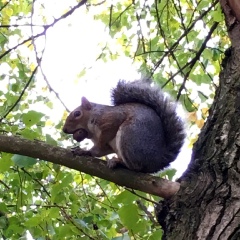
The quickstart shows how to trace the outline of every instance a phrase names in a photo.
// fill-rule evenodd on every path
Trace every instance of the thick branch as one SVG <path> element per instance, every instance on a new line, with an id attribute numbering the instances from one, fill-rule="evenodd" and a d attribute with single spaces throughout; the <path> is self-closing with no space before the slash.
<path id="1" fill-rule="evenodd" d="M 126 169 L 119 168 L 112 170 L 108 168 L 105 161 L 99 159 L 88 157 L 81 157 L 72 155 L 71 151 L 63 148 L 52 146 L 40 141 L 32 141 L 18 137 L 12 136 L 0 135 L 0 151 L 27 156 L 40 159 L 64 166 L 92 175 L 114 182 L 119 185 L 128 187 L 165 198 L 169 198 L 175 194 L 180 188 L 180 184 L 176 182 L 172 182 L 161 178 L 141 173 L 137 173 Z"/>

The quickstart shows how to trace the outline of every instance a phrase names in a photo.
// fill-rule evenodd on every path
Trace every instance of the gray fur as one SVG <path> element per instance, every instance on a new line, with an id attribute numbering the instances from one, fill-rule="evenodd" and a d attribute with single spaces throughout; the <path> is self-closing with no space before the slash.
<path id="1" fill-rule="evenodd" d="M 125 125 L 121 127 L 121 142 L 124 158 L 123 160 L 127 167 L 133 170 L 144 172 L 156 172 L 168 166 L 171 162 L 175 160 L 184 142 L 185 136 L 184 126 L 183 122 L 176 112 L 176 103 L 172 102 L 158 87 L 152 87 L 148 84 L 141 81 L 137 81 L 129 83 L 120 80 L 116 88 L 112 90 L 112 101 L 114 105 L 119 106 L 131 103 L 137 103 L 134 116 L 137 116 L 131 120 L 132 124 Z"/>

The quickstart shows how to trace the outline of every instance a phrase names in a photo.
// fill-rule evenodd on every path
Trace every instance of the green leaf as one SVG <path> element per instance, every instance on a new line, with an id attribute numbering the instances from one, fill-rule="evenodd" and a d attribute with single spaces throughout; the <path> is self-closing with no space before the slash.
<path id="1" fill-rule="evenodd" d="M 37 112 L 32 110 L 30 111 L 29 111 L 26 113 L 22 115 L 22 120 L 25 125 L 29 127 L 30 127 L 38 123 L 44 115 L 43 113 Z"/>
<path id="2" fill-rule="evenodd" d="M 7 8 L 5 11 L 5 12 L 10 18 L 13 14 L 13 10 L 11 8 Z"/>
<path id="3" fill-rule="evenodd" d="M 11 160 L 12 155 L 7 153 L 2 153 L 2 157 L 0 159 L 0 172 L 4 172 L 9 170 L 13 163 L 12 158 Z"/>
<path id="4" fill-rule="evenodd" d="M 34 216 L 36 217 L 32 217 L 25 222 L 25 226 L 30 227 L 34 227 L 40 225 L 40 224 L 42 220 L 40 216 Z"/>
<path id="5" fill-rule="evenodd" d="M 61 184 L 58 183 L 54 185 L 53 186 L 51 190 L 51 200 L 55 203 L 60 203 L 64 201 L 65 201 L 67 196 L 65 196 L 65 194 L 63 190 L 63 188 Z"/>
<path id="6" fill-rule="evenodd" d="M 58 218 L 60 214 L 59 208 L 56 207 L 52 207 L 52 208 L 48 210 L 48 216 L 51 218 Z"/>
<path id="7" fill-rule="evenodd" d="M 177 170 L 175 169 L 168 169 L 164 170 L 162 173 L 161 171 L 160 177 L 164 177 L 167 176 L 168 178 L 168 180 L 172 180 L 175 175 Z"/>
<path id="8" fill-rule="evenodd" d="M 21 135 L 25 138 L 32 140 L 37 139 L 39 136 L 39 134 L 34 130 L 27 128 L 26 128 L 21 131 Z"/>
<path id="9" fill-rule="evenodd" d="M 82 76 L 86 75 L 86 68 L 82 69 L 81 72 L 76 76 L 79 78 L 84 77 Z"/>
<path id="10" fill-rule="evenodd" d="M 128 240 L 132 239 L 128 236 L 129 235 L 125 233 L 123 236 L 117 237 L 112 238 L 111 240 Z"/>
<path id="11" fill-rule="evenodd" d="M 160 229 L 158 230 L 157 230 L 147 239 L 150 240 L 157 240 L 162 239 L 162 230 Z"/>
<path id="12" fill-rule="evenodd" d="M 205 8 L 209 7 L 210 4 L 208 0 L 202 0 L 200 1 L 199 2 L 199 3 L 197 7 L 197 9 L 201 11 L 202 10 Z"/>
<path id="13" fill-rule="evenodd" d="M 47 106 L 51 109 L 53 109 L 53 102 L 49 101 L 46 103 L 46 107 Z"/>
<path id="14" fill-rule="evenodd" d="M 135 195 L 126 190 L 122 192 L 116 196 L 112 203 L 113 204 L 120 204 L 118 203 L 125 204 L 129 204 L 138 199 L 139 198 Z"/>
<path id="15" fill-rule="evenodd" d="M 15 223 L 11 223 L 11 221 L 8 222 L 10 222 L 9 226 L 6 231 L 6 237 L 9 237 L 8 239 L 12 239 L 11 237 L 13 236 L 17 236 L 22 235 L 25 230 L 26 232 L 26 228 L 19 225 L 21 223 L 19 222 Z"/>
<path id="16" fill-rule="evenodd" d="M 19 84 L 12 84 L 11 87 L 12 91 L 17 92 L 19 88 Z"/>
<path id="17" fill-rule="evenodd" d="M 222 12 L 222 10 L 219 4 L 217 8 L 215 11 L 210 12 L 210 15 L 214 18 L 212 19 L 216 22 L 222 22 L 224 20 L 224 16 Z"/>
<path id="18" fill-rule="evenodd" d="M 0 211 L 6 213 L 8 210 L 6 204 L 2 202 L 0 202 Z"/>
<path id="19" fill-rule="evenodd" d="M 79 205 L 75 204 L 72 204 L 71 207 L 71 214 L 73 215 L 77 213 L 79 209 Z"/>
<path id="20" fill-rule="evenodd" d="M 6 216 L 1 216 L 0 219 L 0 229 L 5 229 L 8 225 L 8 220 Z"/>
<path id="21" fill-rule="evenodd" d="M 213 61 L 216 61 L 220 59 L 220 52 L 216 50 L 213 50 Z"/>
<path id="22" fill-rule="evenodd" d="M 71 227 L 71 225 L 70 224 L 66 224 L 66 225 L 59 227 L 59 234 L 61 237 L 61 238 L 72 235 L 73 233 Z"/>
<path id="23" fill-rule="evenodd" d="M 30 167 L 37 163 L 37 160 L 34 158 L 29 157 L 16 154 L 14 156 L 13 154 L 12 160 L 16 166 L 17 165 L 19 167 Z"/>
<path id="24" fill-rule="evenodd" d="M 6 94 L 7 101 L 6 102 L 7 106 L 11 106 L 16 103 L 17 99 L 18 101 L 19 96 L 14 95 L 10 93 Z"/>
<path id="25" fill-rule="evenodd" d="M 134 204 L 128 204 L 130 205 L 126 205 L 120 208 L 118 212 L 120 218 L 124 225 L 130 230 L 134 230 L 136 228 L 138 220 L 139 220 L 139 215 L 137 210 L 137 206 Z"/>
<path id="26" fill-rule="evenodd" d="M 52 138 L 50 134 L 46 134 L 46 142 L 51 145 L 56 146 L 58 145 L 56 140 Z"/>

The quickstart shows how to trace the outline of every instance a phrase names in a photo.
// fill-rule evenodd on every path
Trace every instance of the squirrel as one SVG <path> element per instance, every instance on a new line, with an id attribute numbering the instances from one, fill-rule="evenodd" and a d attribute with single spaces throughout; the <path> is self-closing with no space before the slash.
<path id="1" fill-rule="evenodd" d="M 81 105 L 69 114 L 63 127 L 63 132 L 69 134 L 73 134 L 73 138 L 79 142 L 86 138 L 91 139 L 95 145 L 89 150 L 84 150 L 78 147 L 74 149 L 73 154 L 78 155 L 101 157 L 112 153 L 116 153 L 118 157 L 107 160 L 107 164 L 109 168 L 114 168 L 119 164 L 137 172 L 152 173 L 162 170 L 175 160 L 184 142 L 185 137 L 184 124 L 181 118 L 177 115 L 176 110 L 177 104 L 173 102 L 162 92 L 160 88 L 141 81 L 127 82 L 120 80 L 117 85 L 112 91 L 112 98 L 113 106 L 103 105 L 90 102 L 83 96 Z"/>

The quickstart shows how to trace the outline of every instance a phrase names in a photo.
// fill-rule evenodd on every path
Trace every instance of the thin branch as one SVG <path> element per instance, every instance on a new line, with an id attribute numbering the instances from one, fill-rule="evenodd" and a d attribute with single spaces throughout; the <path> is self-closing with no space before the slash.
<path id="1" fill-rule="evenodd" d="M 208 76 L 211 80 L 215 88 L 216 88 L 216 85 L 215 85 L 212 77 L 208 71 L 207 72 L 206 67 L 202 61 L 198 61 L 200 62 L 200 66 L 202 67 L 204 71 Z"/>
<path id="2" fill-rule="evenodd" d="M 162 88 L 163 88 L 176 76 L 181 72 L 184 77 L 185 80 L 185 82 L 188 77 L 192 69 L 195 64 L 199 59 L 203 51 L 205 50 L 207 42 L 208 42 L 213 32 L 216 28 L 218 24 L 219 23 L 214 23 L 205 39 L 200 48 L 197 52 L 196 50 L 193 51 L 196 51 L 196 55 L 195 56 L 192 60 L 188 62 L 182 67 L 179 66 L 179 67 L 178 71 L 173 74 L 161 87 Z M 189 70 L 186 75 L 185 73 L 184 75 L 183 71 L 186 68 L 189 67 Z M 177 99 L 179 99 L 178 97 Z"/>
<path id="3" fill-rule="evenodd" d="M 137 193 L 132 189 L 125 188 L 125 189 L 133 194 L 146 201 L 150 202 L 155 205 L 159 204 L 158 203 L 158 202 L 152 200 Z"/>
<path id="4" fill-rule="evenodd" d="M 210 40 L 212 34 L 217 27 L 219 23 L 218 22 L 214 22 L 214 23 L 211 28 L 208 34 L 205 39 L 196 55 L 190 62 L 191 64 L 189 66 L 190 70 L 187 72 L 185 76 L 182 84 L 177 95 L 177 99 L 178 101 L 181 95 L 182 90 L 185 88 L 185 84 L 187 79 L 191 72 L 191 71 L 195 64 L 199 59 L 203 51 L 205 50 L 207 42 Z"/>
<path id="5" fill-rule="evenodd" d="M 0 12 L 9 4 L 11 0 L 7 2 L 0 8 Z"/>
<path id="6" fill-rule="evenodd" d="M 155 226 L 159 225 L 159 224 L 155 219 L 151 212 L 149 212 L 146 206 L 139 200 L 136 201 L 139 208 L 147 215 L 150 220 L 154 225 Z"/>
<path id="7" fill-rule="evenodd" d="M 165 56 L 169 56 L 169 62 L 171 62 L 169 54 L 171 55 L 173 59 L 176 63 L 179 69 L 181 69 L 179 62 L 178 61 L 176 57 L 175 56 L 174 52 L 171 50 L 169 50 L 169 45 L 167 44 L 165 34 L 163 28 L 162 30 L 162 26 L 160 18 L 158 11 L 157 2 L 157 0 L 155 0 L 155 6 L 156 6 L 155 8 L 157 20 L 159 30 L 162 35 L 165 47 L 168 49 L 168 54 Z M 161 87 L 164 88 L 164 86 L 171 80 L 169 80 Z M 181 70 L 181 73 L 184 75 L 183 71 Z M 186 30 L 186 29 L 184 25 L 184 30 Z M 171 75 L 172 76 L 172 72 Z M 172 79 L 172 77 L 170 78 Z M 177 12 L 177 9 L 176 10 Z"/>
<path id="8" fill-rule="evenodd" d="M 175 9 L 177 14 L 181 21 L 181 25 L 184 31 L 186 31 L 186 27 L 184 23 L 184 17 L 182 13 L 183 11 L 181 7 L 181 3 L 180 0 L 177 1 L 178 5 L 177 7 L 177 4 L 173 3 L 173 5 Z M 188 40 L 188 36 L 186 36 L 186 41 L 189 42 Z"/>
<path id="9" fill-rule="evenodd" d="M 95 179 L 96 183 L 102 191 L 110 205 L 111 207 L 112 205 L 112 203 L 109 198 L 107 194 L 98 181 L 98 180 Z"/>
<path id="10" fill-rule="evenodd" d="M 47 79 L 46 75 L 43 70 L 41 65 L 39 66 L 40 68 L 40 70 L 43 77 L 49 89 L 49 91 L 54 93 L 56 97 L 67 111 L 70 112 L 69 108 L 68 108 L 62 100 L 58 92 L 57 92 L 53 89 L 51 85 Z"/>
<path id="11" fill-rule="evenodd" d="M 138 24 L 140 32 L 140 34 L 138 34 L 139 43 L 141 40 L 143 52 L 144 54 L 146 51 L 145 45 L 145 41 L 142 28 L 140 18 L 140 17 L 136 12 L 136 17 Z M 147 66 L 147 58 L 144 58 L 144 61 Z M 140 42 L 139 45 L 140 47 Z"/>
<path id="12" fill-rule="evenodd" d="M 147 51 L 137 54 L 135 54 L 135 58 L 136 57 L 147 54 L 158 53 L 169 53 L 169 51 L 159 50 L 150 50 L 152 51 Z"/>
<path id="13" fill-rule="evenodd" d="M 47 79 L 46 75 L 43 70 L 42 67 L 42 60 L 45 50 L 45 45 L 43 48 L 41 55 L 41 57 L 38 56 L 37 47 L 35 42 L 35 38 L 32 38 L 32 41 L 34 48 L 36 59 L 36 61 L 40 69 L 42 75 L 49 89 L 49 91 L 54 93 L 56 97 L 67 111 L 70 112 L 70 111 L 64 103 L 60 97 L 59 93 L 56 92 L 52 87 Z M 33 35 L 33 21 L 34 9 L 34 5 L 35 1 L 33 1 L 32 6 L 31 23 L 31 27 L 32 37 Z M 44 35 L 45 37 L 45 44 L 46 42 L 46 35 Z"/>
<path id="14" fill-rule="evenodd" d="M 60 208 L 61 213 L 64 218 L 66 219 L 73 225 L 82 233 L 87 237 L 89 237 L 87 238 L 93 240 L 96 239 L 92 237 L 81 229 L 78 223 L 68 214 L 67 213 L 64 208 L 62 209 Z"/>
<path id="15" fill-rule="evenodd" d="M 36 178 L 33 177 L 26 169 L 22 168 L 21 170 L 30 177 L 36 182 L 40 185 L 44 193 L 45 192 L 50 199 L 51 197 L 51 195 L 50 194 L 45 187 L 41 182 L 42 181 L 40 181 Z"/>
<path id="16" fill-rule="evenodd" d="M 116 18 L 114 21 L 111 21 L 111 25 L 110 26 L 110 21 L 109 22 L 109 28 L 110 28 L 116 23 L 118 19 L 121 19 L 121 17 L 133 4 L 132 3 L 126 7 Z M 113 11 L 113 5 L 111 5 L 110 12 L 111 15 Z M 112 17 L 112 16 L 110 16 L 110 20 L 113 18 Z"/>
<path id="17" fill-rule="evenodd" d="M 101 5 L 107 1 L 105 0 L 104 0 L 98 3 L 88 3 L 87 5 L 88 7 L 91 6 L 95 6 L 93 7 Z"/>
<path id="18" fill-rule="evenodd" d="M 109 20 L 109 25 L 108 23 L 109 31 L 110 31 L 112 24 L 112 16 L 113 10 L 113 6 L 112 3 L 110 7 Z"/>
<path id="19" fill-rule="evenodd" d="M 29 37 L 29 38 L 24 40 L 18 44 L 4 52 L 1 56 L 0 54 L 0 60 L 12 51 L 16 49 L 20 46 L 26 43 L 32 39 L 33 38 L 38 38 L 40 36 L 44 35 L 47 29 L 47 26 L 46 26 L 44 31 L 41 33 L 37 34 L 34 36 Z"/>
<path id="20" fill-rule="evenodd" d="M 5 188 L 9 190 L 10 188 L 8 185 L 1 180 L 0 179 L 0 183 L 5 186 Z"/>
<path id="21" fill-rule="evenodd" d="M 116 212 L 118 209 L 117 207 L 114 207 L 107 204 L 95 198 L 90 195 L 86 196 L 92 199 L 100 205 L 107 206 L 107 207 L 112 209 L 112 210 Z"/>
<path id="22" fill-rule="evenodd" d="M 17 28 L 22 27 L 41 27 L 45 28 L 47 26 L 45 25 L 30 24 L 13 24 L 11 25 L 0 25 L 0 28 L 9 28 L 13 27 Z"/>
<path id="23" fill-rule="evenodd" d="M 81 188 L 86 199 L 89 197 L 89 194 L 87 194 L 85 189 L 84 182 L 84 178 L 82 172 L 80 172 L 81 180 Z M 88 212 L 91 213 L 91 208 L 89 202 L 87 202 L 87 204 Z"/>

